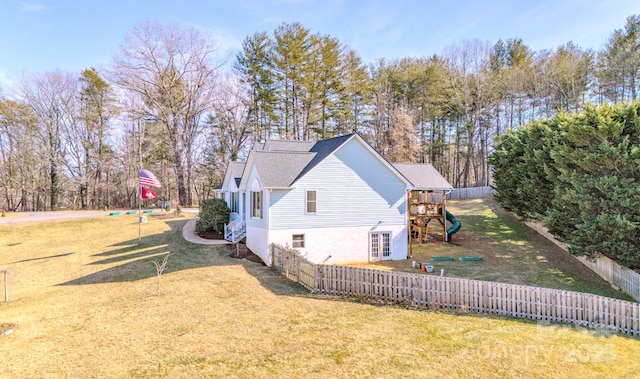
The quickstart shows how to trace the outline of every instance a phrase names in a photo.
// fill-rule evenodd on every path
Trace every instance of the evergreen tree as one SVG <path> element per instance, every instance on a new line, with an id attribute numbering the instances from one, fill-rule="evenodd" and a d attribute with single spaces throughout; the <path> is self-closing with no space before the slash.
<path id="1" fill-rule="evenodd" d="M 640 93 L 640 15 L 633 15 L 628 18 L 624 29 L 615 30 L 606 45 L 605 50 L 598 55 L 598 70 L 597 74 L 599 82 L 599 86 L 598 90 L 601 96 L 615 103 L 627 100 L 637 100 Z"/>
<path id="2" fill-rule="evenodd" d="M 236 61 L 234 65 L 234 71 L 239 77 L 240 82 L 246 86 L 248 107 L 248 119 L 255 141 L 263 140 L 269 138 L 272 126 L 279 122 L 276 112 L 277 95 L 275 84 L 275 74 L 272 59 L 273 42 L 265 31 L 246 38 L 243 42 L 241 51 L 236 57 Z"/>
<path id="3" fill-rule="evenodd" d="M 559 174 L 555 183 L 555 197 L 546 221 L 552 231 L 559 235 L 569 246 L 572 254 L 592 256 L 601 253 L 621 263 L 634 268 L 640 267 L 640 210 L 637 206 L 640 202 L 640 149 L 640 120 L 638 116 L 639 104 L 615 107 L 603 106 L 599 108 L 588 106 L 583 114 L 574 116 L 571 121 L 563 125 L 563 138 L 555 141 L 550 155 Z"/>

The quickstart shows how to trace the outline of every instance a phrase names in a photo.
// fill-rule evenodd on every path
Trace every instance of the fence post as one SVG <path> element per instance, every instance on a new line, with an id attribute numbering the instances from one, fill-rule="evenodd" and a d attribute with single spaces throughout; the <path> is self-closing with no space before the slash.
<path id="1" fill-rule="evenodd" d="M 7 270 L 3 270 L 1 271 L 3 274 L 3 284 L 4 288 L 5 302 L 9 302 L 8 292 L 7 279 Z"/>
<path id="2" fill-rule="evenodd" d="M 317 292 L 318 288 L 318 265 L 314 263 L 312 264 L 313 270 L 313 291 L 311 292 Z"/>
<path id="3" fill-rule="evenodd" d="M 275 260 L 274 257 L 274 248 L 275 250 L 274 244 L 271 244 L 270 247 L 269 251 L 270 255 L 269 259 L 271 268 L 272 267 L 274 267 Z"/>

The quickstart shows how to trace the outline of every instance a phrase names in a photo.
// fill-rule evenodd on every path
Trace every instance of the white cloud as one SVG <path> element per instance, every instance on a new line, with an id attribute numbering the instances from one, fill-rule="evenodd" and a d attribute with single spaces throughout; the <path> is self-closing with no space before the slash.
<path id="1" fill-rule="evenodd" d="M 231 29 L 215 28 L 200 24 L 182 21 L 183 24 L 198 30 L 206 36 L 212 38 L 216 51 L 215 56 L 220 62 L 224 61 L 228 64 L 233 61 L 234 56 L 242 47 L 242 42 L 246 36 L 239 37 Z"/>

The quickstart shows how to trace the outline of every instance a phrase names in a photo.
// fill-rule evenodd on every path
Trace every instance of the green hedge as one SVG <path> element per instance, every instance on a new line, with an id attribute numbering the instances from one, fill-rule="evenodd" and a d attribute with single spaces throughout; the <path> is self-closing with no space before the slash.
<path id="1" fill-rule="evenodd" d="M 629 267 L 640 268 L 640 116 L 640 103 L 615 106 L 585 107 L 582 113 L 570 115 L 560 114 L 548 120 L 533 123 L 496 139 L 495 151 L 489 159 L 493 169 L 494 187 L 497 200 L 506 208 L 525 218 L 532 218 L 540 221 L 560 240 L 568 244 L 571 254 L 591 256 L 601 253 Z"/>

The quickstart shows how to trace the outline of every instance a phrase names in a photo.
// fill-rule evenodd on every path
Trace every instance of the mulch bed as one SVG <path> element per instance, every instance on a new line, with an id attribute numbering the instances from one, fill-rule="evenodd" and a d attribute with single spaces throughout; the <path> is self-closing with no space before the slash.
<path id="1" fill-rule="evenodd" d="M 222 232 L 212 231 L 207 231 L 205 232 L 200 232 L 196 233 L 202 238 L 216 240 L 223 240 L 224 236 Z"/>
<path id="2" fill-rule="evenodd" d="M 230 253 L 230 257 L 240 259 L 244 259 L 252 262 L 261 264 L 265 265 L 263 261 L 256 255 L 249 250 L 244 243 L 239 242 L 230 247 L 229 246 Z"/>
<path id="3" fill-rule="evenodd" d="M 248 249 L 244 243 L 239 242 L 227 248 L 230 253 L 230 257 L 238 259 L 244 259 L 255 263 L 264 264 L 260 258 Z M 197 233 L 201 238 L 219 240 L 224 240 L 224 234 L 219 232 L 213 231 L 208 231 L 206 232 L 201 232 Z"/>

